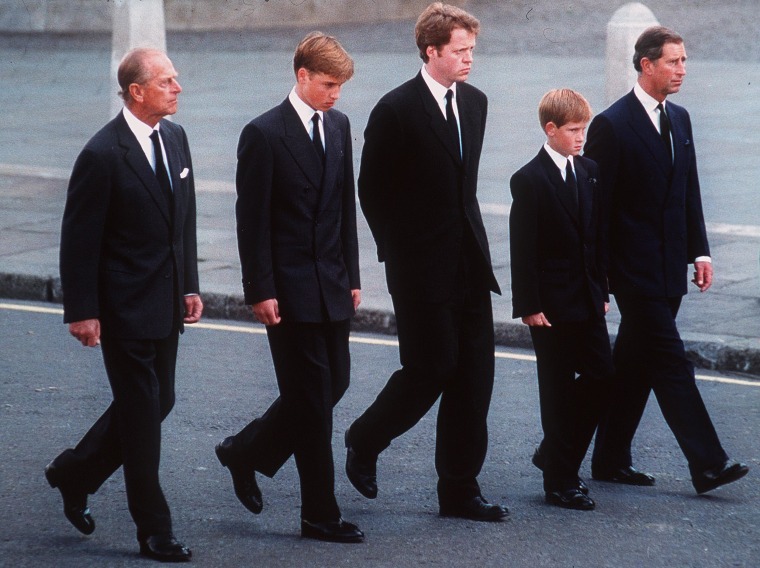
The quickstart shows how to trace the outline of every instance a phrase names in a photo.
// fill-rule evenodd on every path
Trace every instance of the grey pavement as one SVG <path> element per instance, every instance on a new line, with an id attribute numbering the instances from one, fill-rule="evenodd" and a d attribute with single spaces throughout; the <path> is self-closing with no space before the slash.
<path id="1" fill-rule="evenodd" d="M 694 35 L 709 40 L 710 50 L 695 40 L 689 71 L 684 87 L 673 99 L 689 109 L 693 119 L 707 221 L 717 281 L 707 294 L 689 293 L 683 304 L 678 322 L 691 356 L 702 367 L 760 375 L 760 202 L 755 191 L 760 174 L 760 131 L 753 124 L 760 111 L 757 35 L 757 17 L 750 2 L 702 2 L 695 7 L 694 19 L 703 18 L 724 6 L 748 48 L 735 57 L 736 34 L 722 44 L 708 23 L 700 27 L 691 19 L 683 18 Z M 60 302 L 57 265 L 59 229 L 67 178 L 75 157 L 90 136 L 110 118 L 109 38 L 101 35 L 52 37 L 19 35 L 0 38 L 0 297 Z M 588 42 L 552 37 L 552 31 L 581 23 L 560 1 L 552 14 L 542 3 L 532 14 L 512 13 L 501 3 L 473 2 L 485 10 L 484 31 L 471 82 L 490 96 L 489 123 L 481 166 L 479 193 L 498 279 L 504 293 L 493 302 L 499 344 L 529 347 L 527 329 L 511 318 L 508 242 L 509 176 L 536 153 L 542 141 L 535 110 L 542 92 L 561 85 L 583 91 L 596 111 L 605 108 L 603 27 L 613 8 L 597 11 L 577 32 L 588 31 Z M 248 120 L 283 100 L 292 84 L 291 50 L 305 31 L 288 29 L 274 32 L 169 35 L 169 49 L 184 88 L 176 121 L 185 127 L 190 138 L 198 190 L 201 285 L 208 317 L 249 318 L 242 301 L 234 225 L 234 188 L 235 150 L 240 130 Z M 412 22 L 370 26 L 341 26 L 325 30 L 336 34 L 355 58 L 357 72 L 337 105 L 352 119 L 357 176 L 363 129 L 372 106 L 384 92 L 416 73 L 420 64 L 411 40 Z M 364 301 L 355 323 L 356 329 L 394 333 L 391 303 L 366 223 L 360 214 L 360 246 Z M 673 2 L 655 2 L 669 18 L 679 19 Z M 618 315 L 614 308 L 609 317 L 610 333 L 615 334 Z M 527 42 L 508 50 L 511 34 Z"/>

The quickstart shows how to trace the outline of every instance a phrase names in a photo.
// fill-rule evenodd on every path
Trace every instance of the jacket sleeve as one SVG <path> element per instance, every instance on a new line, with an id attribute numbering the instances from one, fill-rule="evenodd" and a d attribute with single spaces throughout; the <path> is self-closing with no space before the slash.
<path id="1" fill-rule="evenodd" d="M 539 291 L 538 258 L 538 208 L 537 197 L 528 177 L 519 171 L 510 179 L 510 184 L 513 200 L 509 217 L 509 230 L 511 277 L 513 310 L 512 317 L 517 318 L 543 312 Z"/>
<path id="2" fill-rule="evenodd" d="M 242 131 L 238 145 L 236 182 L 237 198 L 236 205 L 237 239 L 242 272 L 242 279 L 245 303 L 250 305 L 277 297 L 272 262 L 271 209 L 273 174 L 273 157 L 271 147 L 266 137 L 256 125 L 249 123 Z"/>
<path id="3" fill-rule="evenodd" d="M 64 323 L 70 323 L 99 317 L 99 276 L 101 271 L 100 260 L 109 203 L 111 182 L 110 171 L 101 155 L 85 147 L 76 160 L 69 183 L 61 230 L 60 263 L 60 271 L 64 309 Z"/>
<path id="4" fill-rule="evenodd" d="M 354 290 L 361 289 L 359 263 L 359 253 L 356 214 L 356 193 L 354 179 L 351 128 L 347 117 L 344 142 L 344 181 L 342 201 L 341 239 L 344 260 L 348 274 L 350 289 Z"/>
<path id="5" fill-rule="evenodd" d="M 362 211 L 367 220 L 377 246 L 378 258 L 381 262 L 385 260 L 385 245 L 386 231 L 394 206 L 393 192 L 395 175 L 394 168 L 399 162 L 395 157 L 401 144 L 401 129 L 396 114 L 391 106 L 381 101 L 371 112 L 364 135 L 365 141 L 362 153 L 358 184 L 358 195 Z"/>

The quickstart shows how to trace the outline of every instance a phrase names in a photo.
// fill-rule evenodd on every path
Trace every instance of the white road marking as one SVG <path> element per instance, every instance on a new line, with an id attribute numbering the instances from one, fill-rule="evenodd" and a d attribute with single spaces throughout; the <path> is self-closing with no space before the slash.
<path id="1" fill-rule="evenodd" d="M 220 331 L 261 335 L 265 335 L 266 331 L 263 327 L 255 325 L 234 325 L 207 323 L 199 322 L 199 323 L 187 325 L 186 330 L 201 329 L 216 331 Z M 63 310 L 59 308 L 54 308 L 5 303 L 0 303 L 0 309 L 58 315 L 63 315 Z M 747 380 L 696 374 L 696 379 L 711 382 L 744 386 L 760 387 L 760 380 Z M 352 335 L 349 340 L 353 343 L 371 345 L 398 347 L 398 340 L 367 337 Z M 503 351 L 495 351 L 495 358 L 534 362 L 537 358 L 533 355 Z"/>

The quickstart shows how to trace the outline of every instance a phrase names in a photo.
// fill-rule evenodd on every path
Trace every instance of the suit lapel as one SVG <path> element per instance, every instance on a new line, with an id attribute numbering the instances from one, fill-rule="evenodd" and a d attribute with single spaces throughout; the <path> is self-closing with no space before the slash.
<path id="1" fill-rule="evenodd" d="M 557 198 L 567 213 L 576 224 L 579 224 L 578 209 L 574 199 L 557 166 L 543 147 L 542 147 L 539 153 L 539 158 L 544 170 L 547 174 Z"/>
<path id="2" fill-rule="evenodd" d="M 284 134 L 283 139 L 284 144 L 298 166 L 315 187 L 321 187 L 323 168 L 306 130 L 297 113 L 287 98 L 280 106 L 283 119 Z"/>
<path id="3" fill-rule="evenodd" d="M 578 189 L 578 206 L 581 226 L 583 227 L 584 232 L 588 229 L 591 219 L 593 203 L 593 182 L 590 181 L 588 172 L 585 168 L 580 159 L 573 159 L 574 164 Z"/>
<path id="4" fill-rule="evenodd" d="M 343 138 L 341 130 L 338 127 L 331 112 L 327 111 L 324 115 L 324 123 L 326 154 L 325 169 L 322 181 L 322 190 L 320 194 L 319 209 L 321 210 L 328 201 L 328 189 L 335 187 L 335 183 L 343 157 L 343 150 L 341 142 Z"/>
<path id="5" fill-rule="evenodd" d="M 652 155 L 654 160 L 662 171 L 666 178 L 670 177 L 672 166 L 670 162 L 666 147 L 663 143 L 659 133 L 652 122 L 643 106 L 632 90 L 627 96 L 627 100 L 629 113 L 629 125 Z"/>
<path id="6" fill-rule="evenodd" d="M 125 161 L 136 175 L 165 218 L 168 224 L 171 224 L 171 215 L 168 201 L 149 162 L 135 136 L 124 119 L 123 114 L 119 113 L 116 124 L 119 143 L 123 149 Z"/>
<path id="7" fill-rule="evenodd" d="M 419 93 L 432 130 L 451 156 L 456 162 L 461 164 L 462 160 L 459 149 L 455 145 L 450 134 L 446 120 L 438 104 L 424 80 L 420 72 L 416 77 L 416 85 Z M 460 107 L 460 124 L 462 121 Z"/>
<path id="8" fill-rule="evenodd" d="M 181 218 L 182 211 L 184 210 L 186 195 L 180 174 L 187 165 L 184 161 L 180 149 L 182 146 L 182 142 L 176 130 L 166 126 L 167 121 L 162 121 L 161 134 L 163 139 L 169 165 L 169 171 L 173 192 L 174 219 Z"/>

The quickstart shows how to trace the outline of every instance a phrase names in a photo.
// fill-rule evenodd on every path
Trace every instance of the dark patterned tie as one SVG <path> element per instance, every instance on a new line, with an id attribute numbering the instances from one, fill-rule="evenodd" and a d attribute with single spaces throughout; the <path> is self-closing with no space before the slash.
<path id="1" fill-rule="evenodd" d="M 566 177 L 565 181 L 572 194 L 573 199 L 576 206 L 578 205 L 578 193 L 577 180 L 570 160 L 568 159 L 566 163 Z"/>
<path id="2" fill-rule="evenodd" d="M 312 140 L 313 144 L 323 166 L 325 162 L 325 152 L 319 128 L 319 123 L 320 119 L 319 114 L 315 112 L 312 118 L 313 128 Z"/>
<path id="3" fill-rule="evenodd" d="M 671 131 L 670 122 L 662 103 L 658 103 L 657 108 L 659 110 L 660 122 L 660 135 L 666 147 L 671 164 L 673 162 L 673 156 L 671 138 Z"/>
<path id="4" fill-rule="evenodd" d="M 455 146 L 458 150 L 461 159 L 461 148 L 459 132 L 457 121 L 454 113 L 452 100 L 454 93 L 450 88 L 446 94 L 446 118 L 451 137 L 454 142 Z"/>
<path id="5" fill-rule="evenodd" d="M 155 159 L 155 174 L 162 189 L 167 197 L 171 200 L 172 198 L 172 190 L 168 174 L 163 160 L 163 156 L 160 143 L 158 130 L 154 129 L 150 137 L 153 143 Z"/>

